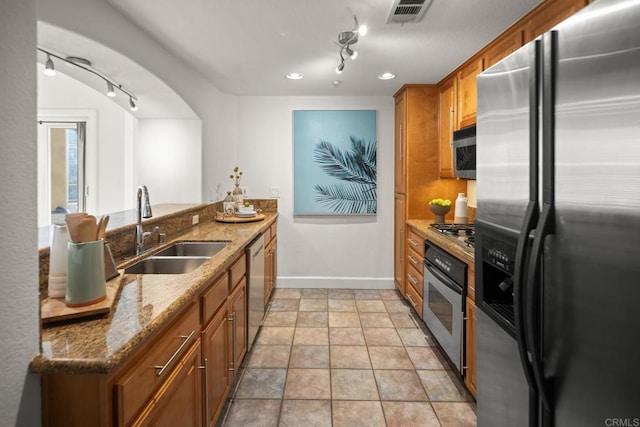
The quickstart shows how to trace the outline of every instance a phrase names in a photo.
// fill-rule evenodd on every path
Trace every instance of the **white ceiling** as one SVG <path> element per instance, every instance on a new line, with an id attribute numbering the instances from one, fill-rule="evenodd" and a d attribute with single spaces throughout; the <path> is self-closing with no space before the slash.
<path id="1" fill-rule="evenodd" d="M 434 0 L 421 22 L 402 25 L 385 23 L 393 0 L 191 0 L 187 2 L 172 0 L 107 0 L 181 59 L 198 71 L 223 93 L 238 95 L 298 95 L 311 96 L 334 95 L 391 95 L 405 83 L 436 83 L 540 2 L 540 0 Z M 355 13 L 360 23 L 368 25 L 369 33 L 357 43 L 359 55 L 356 61 L 347 60 L 344 72 L 337 76 L 335 69 L 339 62 L 339 49 L 334 43 L 339 32 L 353 30 Z M 377 80 L 377 74 L 392 71 L 398 78 L 388 81 Z M 284 78 L 288 72 L 303 72 L 304 79 L 295 81 Z M 336 87 L 331 82 L 337 79 L 343 83 Z"/>

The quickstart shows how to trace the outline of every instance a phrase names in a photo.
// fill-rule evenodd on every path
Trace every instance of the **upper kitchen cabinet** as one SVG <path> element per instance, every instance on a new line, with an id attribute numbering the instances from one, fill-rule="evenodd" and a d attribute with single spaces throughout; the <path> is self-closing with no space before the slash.
<path id="1" fill-rule="evenodd" d="M 523 44 L 523 31 L 519 28 L 518 30 L 510 31 L 503 34 L 488 46 L 484 55 L 484 69 L 491 67 L 505 57 L 519 49 Z"/>
<path id="2" fill-rule="evenodd" d="M 458 129 L 474 124 L 476 120 L 477 101 L 476 76 L 483 71 L 483 58 L 478 58 L 465 65 L 458 73 L 457 93 L 458 95 Z"/>
<path id="3" fill-rule="evenodd" d="M 543 2 L 542 4 L 523 19 L 524 42 L 527 43 L 544 33 L 574 14 L 588 4 L 588 0 L 554 0 Z"/>
<path id="4" fill-rule="evenodd" d="M 439 85 L 439 174 L 440 178 L 454 178 L 452 145 L 453 139 L 453 132 L 457 123 L 456 110 L 456 79 L 453 75 Z"/>

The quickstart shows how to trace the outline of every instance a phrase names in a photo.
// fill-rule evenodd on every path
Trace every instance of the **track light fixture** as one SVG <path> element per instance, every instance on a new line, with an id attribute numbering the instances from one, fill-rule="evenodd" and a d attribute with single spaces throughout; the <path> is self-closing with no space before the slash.
<path id="1" fill-rule="evenodd" d="M 52 60 L 49 54 L 47 54 L 47 60 L 45 66 L 44 74 L 50 76 L 55 76 L 56 74 L 55 68 Z"/>
<path id="2" fill-rule="evenodd" d="M 116 88 L 129 97 L 129 106 L 132 111 L 138 110 L 138 107 L 136 103 L 137 98 L 133 93 L 103 74 L 93 68 L 90 61 L 82 58 L 72 57 L 64 57 L 39 47 L 36 49 L 47 55 L 44 73 L 50 76 L 54 76 L 56 73 L 52 57 L 71 65 L 84 70 L 98 77 L 107 83 L 107 96 L 112 97 L 116 96 Z"/>
<path id="3" fill-rule="evenodd" d="M 358 54 L 352 47 L 358 40 L 359 36 L 363 36 L 367 34 L 368 30 L 366 25 L 360 25 L 356 16 L 354 15 L 355 25 L 353 30 L 349 31 L 345 31 L 338 34 L 338 42 L 336 43 L 340 48 L 339 54 L 340 58 L 340 62 L 336 69 L 336 74 L 341 74 L 344 68 L 345 54 L 353 60 L 355 60 Z"/>

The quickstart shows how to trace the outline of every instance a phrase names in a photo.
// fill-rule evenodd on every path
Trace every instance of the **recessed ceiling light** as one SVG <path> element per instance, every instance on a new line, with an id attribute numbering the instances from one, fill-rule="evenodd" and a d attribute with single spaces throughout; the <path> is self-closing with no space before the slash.
<path id="1" fill-rule="evenodd" d="M 286 78 L 293 80 L 296 80 L 304 78 L 302 73 L 293 72 L 286 75 Z"/>
<path id="2" fill-rule="evenodd" d="M 343 82 L 340 80 L 335 80 L 333 82 L 332 80 L 332 84 L 336 87 L 338 86 Z"/>
<path id="3" fill-rule="evenodd" d="M 395 74 L 388 72 L 384 72 L 386 73 L 380 74 L 378 75 L 378 79 L 383 80 L 388 80 L 392 79 L 396 77 Z"/>

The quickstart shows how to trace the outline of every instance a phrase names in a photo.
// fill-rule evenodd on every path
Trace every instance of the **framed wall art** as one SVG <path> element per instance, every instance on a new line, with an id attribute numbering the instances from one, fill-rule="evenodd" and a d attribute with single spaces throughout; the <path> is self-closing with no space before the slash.
<path id="1" fill-rule="evenodd" d="M 375 215 L 377 211 L 377 131 L 375 110 L 293 110 L 294 174 L 294 215 Z"/>

